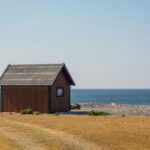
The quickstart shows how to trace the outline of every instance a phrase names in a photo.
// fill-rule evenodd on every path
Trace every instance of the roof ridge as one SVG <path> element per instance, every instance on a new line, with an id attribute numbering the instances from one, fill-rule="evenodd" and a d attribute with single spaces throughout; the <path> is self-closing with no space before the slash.
<path id="1" fill-rule="evenodd" d="M 65 64 L 63 63 L 50 63 L 48 64 L 10 64 L 10 66 L 40 66 L 38 65 L 45 66 L 60 66 Z"/>

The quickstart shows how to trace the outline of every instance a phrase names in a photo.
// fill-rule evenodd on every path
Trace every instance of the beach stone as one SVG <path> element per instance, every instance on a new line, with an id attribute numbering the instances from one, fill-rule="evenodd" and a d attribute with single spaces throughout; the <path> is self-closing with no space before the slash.
<path id="1" fill-rule="evenodd" d="M 143 115 L 150 116 L 150 106 L 148 105 L 136 105 L 120 104 L 94 104 L 94 105 L 90 103 L 84 104 L 86 103 L 82 104 L 83 103 L 79 104 L 81 108 L 80 107 L 80 111 L 87 111 L 87 112 L 92 110 L 97 111 L 101 111 L 112 114 L 113 115 L 123 115 L 121 114 L 132 116 L 141 116 Z"/>
<path id="2" fill-rule="evenodd" d="M 72 104 L 71 107 L 71 109 L 80 109 L 81 108 L 80 104 Z"/>

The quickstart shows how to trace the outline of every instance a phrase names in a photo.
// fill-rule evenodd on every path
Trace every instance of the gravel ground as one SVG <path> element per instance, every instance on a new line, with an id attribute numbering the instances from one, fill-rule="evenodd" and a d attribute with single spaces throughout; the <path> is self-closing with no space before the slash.
<path id="1" fill-rule="evenodd" d="M 120 104 L 122 105 L 113 103 L 111 104 L 83 104 L 83 103 L 79 105 L 81 106 L 80 110 L 72 110 L 72 112 L 77 112 L 82 114 L 83 112 L 87 112 L 93 110 L 97 111 L 101 111 L 109 113 L 113 115 L 126 115 L 141 116 L 146 115 L 146 116 L 150 115 L 150 106 L 148 105 L 132 105 Z"/>

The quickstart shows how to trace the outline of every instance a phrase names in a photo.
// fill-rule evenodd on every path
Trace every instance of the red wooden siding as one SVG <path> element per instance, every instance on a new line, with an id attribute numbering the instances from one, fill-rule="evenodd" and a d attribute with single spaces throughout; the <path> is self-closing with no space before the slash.
<path id="1" fill-rule="evenodd" d="M 64 70 L 62 70 L 59 74 L 54 84 L 51 88 L 51 110 L 52 114 L 54 112 L 58 112 L 69 111 L 70 109 L 70 84 L 67 78 L 67 76 Z M 57 93 L 56 95 L 57 89 L 59 87 L 65 88 L 64 89 L 64 97 L 57 97 Z"/>
<path id="2" fill-rule="evenodd" d="M 22 109 L 28 108 L 32 108 L 35 111 L 39 111 L 43 113 L 48 113 L 48 86 L 3 86 L 3 112 L 18 112 Z"/>

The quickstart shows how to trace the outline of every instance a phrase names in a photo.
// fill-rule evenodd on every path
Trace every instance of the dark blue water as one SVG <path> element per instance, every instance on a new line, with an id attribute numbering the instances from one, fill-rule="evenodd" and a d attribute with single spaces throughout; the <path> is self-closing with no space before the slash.
<path id="1" fill-rule="evenodd" d="M 108 104 L 112 103 L 123 104 L 128 104 L 145 105 L 150 105 L 150 89 L 134 90 L 120 90 L 113 89 L 113 90 L 93 89 L 88 90 L 82 89 L 82 90 L 77 89 L 73 89 L 71 92 L 71 102 L 74 103 L 95 103 Z"/>

